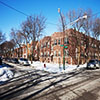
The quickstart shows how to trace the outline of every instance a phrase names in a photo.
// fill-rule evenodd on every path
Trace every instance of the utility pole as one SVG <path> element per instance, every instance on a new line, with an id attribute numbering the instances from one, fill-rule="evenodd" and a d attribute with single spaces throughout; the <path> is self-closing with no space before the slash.
<path id="1" fill-rule="evenodd" d="M 58 8 L 58 12 L 60 15 L 61 21 L 63 32 L 63 45 L 60 46 L 63 47 L 63 70 L 65 70 L 65 48 L 64 44 L 65 32 L 65 28 L 66 26 L 64 21 L 64 17 L 61 12 L 60 9 L 61 8 Z"/>
<path id="2" fill-rule="evenodd" d="M 79 20 L 83 19 L 87 19 L 87 15 L 85 15 L 81 17 L 80 17 L 74 21 L 70 23 L 67 25 L 65 23 L 64 17 L 60 10 L 60 8 L 58 8 L 58 12 L 60 15 L 61 21 L 63 32 L 63 45 L 60 46 L 63 47 L 63 70 L 65 70 L 65 48 L 69 48 L 68 47 L 64 45 L 65 32 L 66 29 L 68 25 L 72 25 L 79 21 Z M 66 37 L 67 39 L 67 34 Z"/>

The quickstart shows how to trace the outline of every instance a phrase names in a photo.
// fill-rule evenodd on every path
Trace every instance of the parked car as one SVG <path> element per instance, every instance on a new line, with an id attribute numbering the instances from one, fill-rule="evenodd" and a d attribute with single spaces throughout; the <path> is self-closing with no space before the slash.
<path id="1" fill-rule="evenodd" d="M 24 58 L 20 58 L 19 61 L 20 64 L 23 65 L 29 65 L 29 64 L 28 60 Z"/>
<path id="2" fill-rule="evenodd" d="M 11 59 L 9 58 L 6 59 L 7 62 L 11 62 Z"/>
<path id="3" fill-rule="evenodd" d="M 12 61 L 12 63 L 18 64 L 19 62 L 17 58 L 13 58 Z"/>
<path id="4" fill-rule="evenodd" d="M 2 57 L 0 57 L 0 65 L 2 65 Z"/>
<path id="5" fill-rule="evenodd" d="M 89 69 L 93 69 L 100 68 L 100 64 L 99 60 L 90 60 L 87 64 L 87 68 Z"/>

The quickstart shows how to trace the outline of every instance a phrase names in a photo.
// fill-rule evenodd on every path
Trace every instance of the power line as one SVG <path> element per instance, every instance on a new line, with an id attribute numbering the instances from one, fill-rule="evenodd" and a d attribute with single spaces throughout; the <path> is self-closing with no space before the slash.
<path id="1" fill-rule="evenodd" d="M 1 1 L 0 2 L 0 3 L 9 8 L 13 10 L 26 16 L 28 16 L 28 15 L 21 11 L 20 11 L 13 7 Z"/>
<path id="2" fill-rule="evenodd" d="M 15 11 L 24 15 L 28 17 L 28 16 L 30 16 L 25 13 L 19 10 L 18 10 L 15 8 L 1 1 L 0 2 L 0 3 L 9 8 Z M 49 24 L 58 26 L 57 25 L 57 24 L 49 22 L 47 22 Z M 90 16 L 91 17 L 96 15 L 100 13 L 100 12 L 98 12 Z"/>
<path id="3" fill-rule="evenodd" d="M 15 11 L 24 15 L 28 17 L 28 16 L 30 16 L 25 13 L 19 10 L 18 10 L 15 8 L 1 1 L 0 2 L 0 3 L 9 8 Z M 50 22 L 47 22 L 49 24 L 56 25 L 58 25 Z"/>

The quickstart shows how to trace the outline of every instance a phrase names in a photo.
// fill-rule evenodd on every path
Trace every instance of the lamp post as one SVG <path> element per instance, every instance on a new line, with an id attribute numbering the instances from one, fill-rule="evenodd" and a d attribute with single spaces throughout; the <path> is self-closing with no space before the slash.
<path id="1" fill-rule="evenodd" d="M 60 14 L 62 26 L 63 32 L 63 45 L 60 46 L 63 47 L 63 70 L 65 70 L 65 48 L 64 43 L 65 31 L 65 25 L 66 27 L 64 20 L 64 18 L 60 10 L 60 8 L 58 8 L 58 13 Z"/>
<path id="2" fill-rule="evenodd" d="M 65 34 L 65 30 L 68 25 L 72 25 L 79 21 L 79 20 L 83 19 L 87 19 L 87 15 L 85 15 L 81 17 L 80 17 L 74 21 L 70 23 L 67 25 L 65 25 L 64 18 L 60 10 L 60 8 L 58 8 L 58 12 L 60 15 L 62 25 L 63 31 L 63 45 L 61 45 L 63 48 L 63 70 L 65 70 L 65 48 L 67 48 L 67 46 L 64 46 L 64 42 Z"/>

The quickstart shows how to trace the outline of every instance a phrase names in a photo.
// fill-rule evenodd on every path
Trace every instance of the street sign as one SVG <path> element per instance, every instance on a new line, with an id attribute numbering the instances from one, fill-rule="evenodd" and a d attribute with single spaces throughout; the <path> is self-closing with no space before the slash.
<path id="1" fill-rule="evenodd" d="M 62 47 L 65 45 L 60 45 Z"/>
<path id="2" fill-rule="evenodd" d="M 68 48 L 68 46 L 64 46 L 64 48 Z"/>

